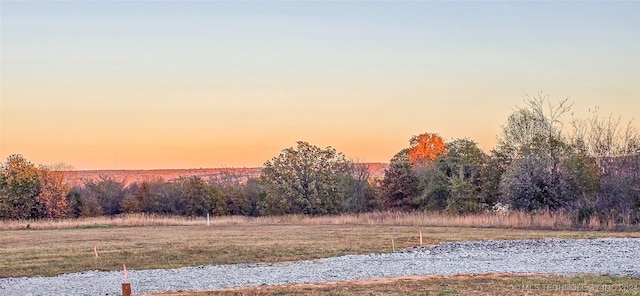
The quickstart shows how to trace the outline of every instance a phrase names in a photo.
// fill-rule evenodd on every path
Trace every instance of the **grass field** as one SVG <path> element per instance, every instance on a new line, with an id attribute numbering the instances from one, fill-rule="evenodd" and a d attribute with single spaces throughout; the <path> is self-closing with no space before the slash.
<path id="1" fill-rule="evenodd" d="M 426 227 L 399 225 L 371 225 L 317 224 L 291 221 L 287 224 L 270 224 L 214 223 L 210 226 L 166 226 L 120 227 L 100 225 L 64 229 L 0 231 L 0 277 L 46 276 L 90 270 L 119 270 L 124 262 L 131 269 L 172 268 L 186 266 L 254 262 L 271 262 L 318 258 L 350 254 L 392 252 L 392 238 L 396 249 L 406 248 L 419 245 L 418 231 L 423 230 L 425 246 L 445 241 L 459 241 L 497 239 L 539 239 L 553 237 L 562 238 L 631 237 L 640 237 L 640 232 L 574 231 L 535 230 L 519 229 L 452 227 Z M 95 258 L 93 251 L 95 245 L 99 253 L 99 258 Z"/>
<path id="2" fill-rule="evenodd" d="M 586 238 L 611 237 L 640 237 L 639 231 L 611 231 L 606 229 L 621 229 L 615 225 L 593 222 L 588 225 L 589 230 L 573 230 L 568 218 L 562 216 L 511 214 L 505 216 L 489 215 L 461 216 L 457 217 L 427 213 L 370 213 L 372 214 L 317 217 L 294 216 L 253 218 L 241 217 L 223 217 L 211 219 L 211 226 L 206 226 L 204 220 L 178 217 L 128 216 L 55 221 L 0 221 L 0 277 L 45 276 L 90 270 L 119 270 L 125 262 L 130 269 L 170 268 L 211 264 L 290 261 L 353 254 L 391 252 L 393 239 L 396 250 L 419 245 L 419 231 L 423 232 L 425 246 L 442 242 L 496 239 Z M 219 291 L 168 293 L 160 295 L 187 296 L 218 295 L 640 295 L 640 279 L 632 278 L 584 275 L 576 277 L 557 277 L 490 274 L 473 276 L 465 275 L 449 277 L 430 276 L 395 278 L 315 284 L 232 289 Z M 99 258 L 94 257 L 94 246 L 99 251 Z"/>

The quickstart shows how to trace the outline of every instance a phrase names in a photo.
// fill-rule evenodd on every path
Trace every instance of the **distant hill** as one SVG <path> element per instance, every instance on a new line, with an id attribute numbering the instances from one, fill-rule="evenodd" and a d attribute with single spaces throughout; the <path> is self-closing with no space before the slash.
<path id="1" fill-rule="evenodd" d="M 104 175 L 120 180 L 124 180 L 127 185 L 133 183 L 156 179 L 160 178 L 164 181 L 174 181 L 182 177 L 188 177 L 197 176 L 206 180 L 237 181 L 241 182 L 252 177 L 259 177 L 261 168 L 210 168 L 188 169 L 165 169 L 143 170 L 82 170 L 65 172 L 72 185 L 79 186 L 83 184 L 81 180 L 95 180 Z M 389 165 L 385 163 L 365 163 L 369 168 L 371 176 L 375 178 L 382 178 L 384 175 L 384 171 Z"/>

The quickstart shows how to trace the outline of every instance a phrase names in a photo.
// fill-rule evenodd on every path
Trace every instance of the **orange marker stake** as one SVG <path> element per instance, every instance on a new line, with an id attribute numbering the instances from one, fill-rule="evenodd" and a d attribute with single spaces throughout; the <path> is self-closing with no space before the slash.
<path id="1" fill-rule="evenodd" d="M 127 265 L 123 264 L 124 276 L 124 281 L 122 284 L 122 295 L 125 296 L 130 296 L 131 294 L 131 288 L 130 283 L 126 283 L 128 278 L 126 266 Z"/>

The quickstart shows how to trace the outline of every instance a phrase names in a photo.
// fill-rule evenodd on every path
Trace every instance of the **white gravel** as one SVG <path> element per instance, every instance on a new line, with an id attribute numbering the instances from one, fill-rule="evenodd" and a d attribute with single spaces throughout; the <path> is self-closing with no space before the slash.
<path id="1" fill-rule="evenodd" d="M 385 254 L 351 255 L 314 260 L 281 263 L 216 265 L 154 270 L 130 270 L 128 274 L 133 294 L 169 291 L 210 290 L 231 287 L 302 283 L 380 278 L 392 276 L 503 273 L 537 273 L 567 275 L 579 273 L 604 274 L 621 276 L 640 277 L 640 238 L 606 238 L 573 240 L 557 239 L 510 241 L 485 241 L 445 243 L 432 247 L 416 248 Z M 0 295 L 121 295 L 122 271 L 105 272 L 89 271 L 51 277 L 9 278 L 0 279 Z"/>

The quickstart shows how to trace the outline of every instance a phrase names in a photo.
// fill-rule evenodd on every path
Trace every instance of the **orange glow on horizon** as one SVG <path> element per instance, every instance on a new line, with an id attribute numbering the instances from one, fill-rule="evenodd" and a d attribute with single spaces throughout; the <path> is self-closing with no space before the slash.
<path id="1" fill-rule="evenodd" d="M 0 23 L 2 29 L 0 83 L 0 161 L 12 154 L 21 154 L 35 164 L 67 163 L 78 169 L 139 169 L 235 167 L 258 167 L 300 140 L 321 147 L 332 146 L 347 157 L 364 162 L 388 162 L 399 150 L 409 147 L 412 136 L 432 131 L 447 141 L 467 137 L 488 153 L 494 146 L 502 125 L 514 108 L 522 104 L 523 94 L 544 91 L 554 102 L 569 97 L 575 102 L 572 112 L 584 119 L 590 108 L 599 107 L 603 116 L 621 117 L 623 123 L 637 116 L 640 109 L 640 20 L 637 16 L 638 3 L 616 2 L 516 3 L 482 2 L 465 4 L 427 1 L 375 2 L 303 2 L 128 1 L 3 1 Z M 527 22 L 522 19 L 537 19 L 541 22 Z"/>

